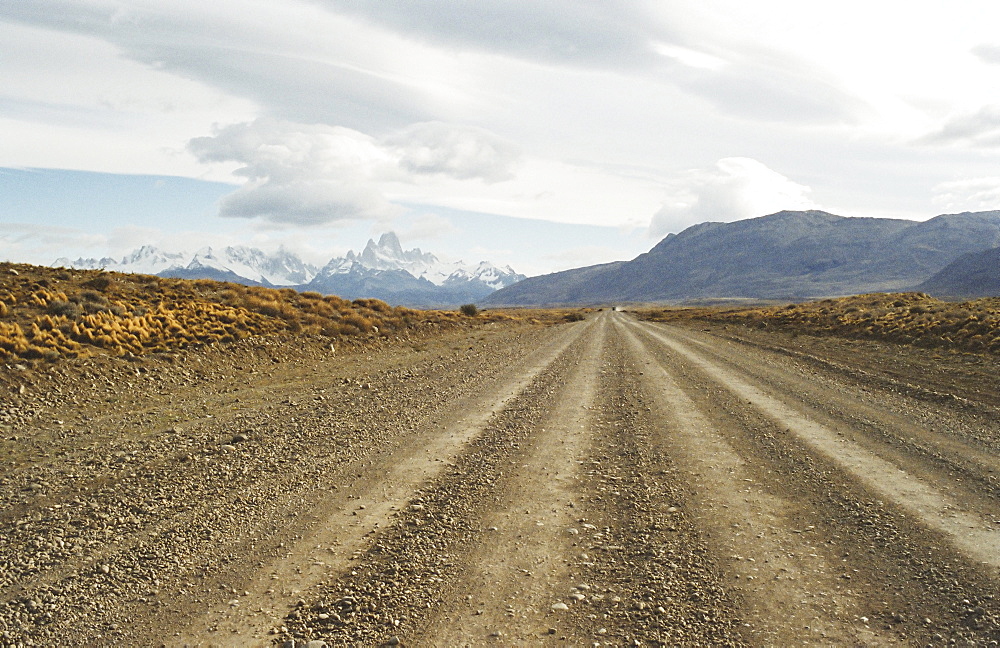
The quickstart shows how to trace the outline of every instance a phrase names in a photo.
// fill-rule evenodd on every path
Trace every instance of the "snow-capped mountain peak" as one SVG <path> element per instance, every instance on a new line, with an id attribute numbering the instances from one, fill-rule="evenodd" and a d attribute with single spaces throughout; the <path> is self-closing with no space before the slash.
<path id="1" fill-rule="evenodd" d="M 110 258 L 70 260 L 66 258 L 57 259 L 52 265 L 84 269 L 99 269 L 185 278 L 202 278 L 272 286 L 287 286 L 339 295 L 346 298 L 373 297 L 399 304 L 416 305 L 446 305 L 470 302 L 525 278 L 507 266 L 500 268 L 486 261 L 468 265 L 460 261 L 443 261 L 433 254 L 418 249 L 404 250 L 398 236 L 392 232 L 386 232 L 376 241 L 370 240 L 360 254 L 350 251 L 343 257 L 333 258 L 320 270 L 283 249 L 270 254 L 253 247 L 231 246 L 220 249 L 205 246 L 192 254 L 164 252 L 148 244 L 126 255 L 119 261 Z"/>
<path id="2" fill-rule="evenodd" d="M 345 257 L 332 259 L 318 274 L 326 276 L 355 272 L 361 269 L 381 271 L 405 271 L 415 278 L 425 280 L 437 286 L 467 282 L 481 282 L 494 290 L 525 278 L 508 267 L 499 268 L 487 261 L 472 265 L 459 261 L 449 262 L 441 260 L 432 253 L 425 253 L 419 248 L 404 250 L 397 235 L 393 232 L 387 232 L 381 235 L 377 243 L 371 238 L 360 255 L 350 250 Z"/>
<path id="3" fill-rule="evenodd" d="M 424 253 L 418 248 L 404 251 L 397 235 L 393 232 L 388 232 L 381 235 L 378 242 L 370 239 L 362 252 L 356 259 L 366 268 L 384 270 L 401 269 L 406 270 L 417 276 L 425 273 L 427 269 L 439 264 L 437 257 L 430 253 Z"/>
<path id="4" fill-rule="evenodd" d="M 276 286 L 294 286 L 307 283 L 315 276 L 317 269 L 282 249 L 274 254 L 268 254 L 258 249 L 239 246 L 232 246 L 219 250 L 209 247 L 201 248 L 193 254 L 164 252 L 153 246 L 145 245 L 126 255 L 119 261 L 109 258 L 98 259 L 82 258 L 72 261 L 66 258 L 57 259 L 52 265 L 59 267 L 71 267 L 81 269 L 99 269 L 120 272 L 191 278 L 199 276 Z"/>
<path id="5" fill-rule="evenodd" d="M 120 261 L 109 257 L 99 259 L 91 258 L 78 258 L 74 262 L 64 257 L 56 260 L 53 265 L 57 267 L 71 267 L 81 269 L 105 270 L 143 274 L 157 274 L 170 268 L 186 262 L 186 255 L 182 253 L 170 253 L 164 252 L 153 246 L 145 245 L 124 256 Z"/>

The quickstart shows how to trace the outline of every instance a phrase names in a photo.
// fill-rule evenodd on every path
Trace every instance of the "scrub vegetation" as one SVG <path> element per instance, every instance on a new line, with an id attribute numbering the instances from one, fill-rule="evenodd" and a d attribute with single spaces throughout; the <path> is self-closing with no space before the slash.
<path id="1" fill-rule="evenodd" d="M 748 325 L 813 335 L 830 335 L 845 338 L 880 340 L 931 348 L 938 348 L 977 353 L 1000 353 L 1000 298 L 984 298 L 959 303 L 942 301 L 923 293 L 874 293 L 862 295 L 780 306 L 733 309 L 709 308 L 680 308 L 640 311 L 645 319 L 664 322 L 682 319 L 699 319 Z"/>
<path id="2" fill-rule="evenodd" d="M 295 335 L 356 339 L 396 336 L 411 331 L 462 324 L 536 318 L 537 313 L 514 316 L 500 312 L 421 310 L 392 306 L 375 299 L 344 300 L 336 296 L 202 280 L 166 279 L 152 276 L 60 269 L 5 263 L 0 265 L 0 361 L 25 360 L 55 361 L 64 358 L 81 358 L 99 354 L 120 355 L 167 351 L 197 344 L 229 343 L 252 336 Z"/>

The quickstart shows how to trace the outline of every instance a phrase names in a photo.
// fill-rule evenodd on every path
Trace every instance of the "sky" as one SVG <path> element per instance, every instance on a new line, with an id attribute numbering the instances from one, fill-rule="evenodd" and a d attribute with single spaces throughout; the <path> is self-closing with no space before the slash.
<path id="1" fill-rule="evenodd" d="M 891 0 L 825 3 L 771 0 L 217 0 L 0 0 L 0 260 L 48 264 L 60 257 L 119 257 L 146 243 L 177 252 L 209 246 L 252 245 L 269 252 L 283 247 L 318 265 L 392 229 L 406 248 L 418 247 L 452 260 L 490 260 L 530 275 L 635 257 L 669 234 L 703 221 L 732 221 L 790 209 L 822 209 L 836 214 L 924 220 L 941 213 L 1000 209 L 1000 3 L 990 0 L 914 3 Z"/>

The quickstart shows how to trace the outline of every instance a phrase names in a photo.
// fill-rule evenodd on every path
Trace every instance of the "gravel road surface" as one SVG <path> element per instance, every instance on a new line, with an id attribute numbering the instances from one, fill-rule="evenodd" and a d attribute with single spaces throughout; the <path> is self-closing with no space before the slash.
<path id="1" fill-rule="evenodd" d="M 600 311 L 584 321 L 551 326 L 497 325 L 452 330 L 422 339 L 337 351 L 313 341 L 296 344 L 259 340 L 138 359 L 94 359 L 46 369 L 8 368 L 0 384 L 0 646 L 779 646 L 802 645 L 997 646 L 1000 634 L 1000 365 L 996 359 L 716 325 L 646 323 L 626 313 Z"/>

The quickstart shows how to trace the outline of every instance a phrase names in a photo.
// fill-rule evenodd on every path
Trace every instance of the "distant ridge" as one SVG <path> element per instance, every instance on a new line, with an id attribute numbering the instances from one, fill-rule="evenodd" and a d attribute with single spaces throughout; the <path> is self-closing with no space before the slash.
<path id="1" fill-rule="evenodd" d="M 844 217 L 817 210 L 787 211 L 731 223 L 705 222 L 667 236 L 647 252 L 630 261 L 587 267 L 531 278 L 492 294 L 484 305 L 606 304 L 617 302 L 678 302 L 690 299 L 751 298 L 793 300 L 864 293 L 913 289 L 962 255 L 1000 246 L 1000 211 L 941 215 L 924 222 L 893 219 Z"/>
<path id="2" fill-rule="evenodd" d="M 921 291 L 938 297 L 967 299 L 971 298 L 1000 296 L 1000 247 L 977 252 L 969 253 L 960 257 L 917 287 Z"/>
<path id="3" fill-rule="evenodd" d="M 273 287 L 294 286 L 309 282 L 316 274 L 317 268 L 304 262 L 295 255 L 282 250 L 270 255 L 256 248 L 232 246 L 217 250 L 211 247 L 202 248 L 192 254 L 162 251 L 152 245 L 145 245 L 119 260 L 109 258 L 95 259 L 78 258 L 74 261 L 64 258 L 57 259 L 52 265 L 82 269 L 100 269 L 127 273 L 150 274 L 159 276 L 194 279 L 203 278 L 252 285 L 261 285 Z"/>
<path id="4" fill-rule="evenodd" d="M 471 264 L 441 261 L 433 254 L 418 249 L 404 250 L 396 233 L 386 232 L 376 241 L 370 240 L 359 255 L 350 250 L 346 256 L 333 258 L 321 269 L 284 250 L 269 254 L 255 248 L 236 246 L 217 249 L 206 247 L 192 254 L 165 252 L 147 244 L 119 260 L 110 258 L 57 259 L 52 266 L 105 270 L 189 279 L 206 279 L 272 287 L 285 287 L 337 295 L 346 299 L 377 298 L 393 304 L 417 307 L 451 306 L 478 301 L 492 292 L 526 278 L 508 266 L 499 267 L 487 261 Z"/>

